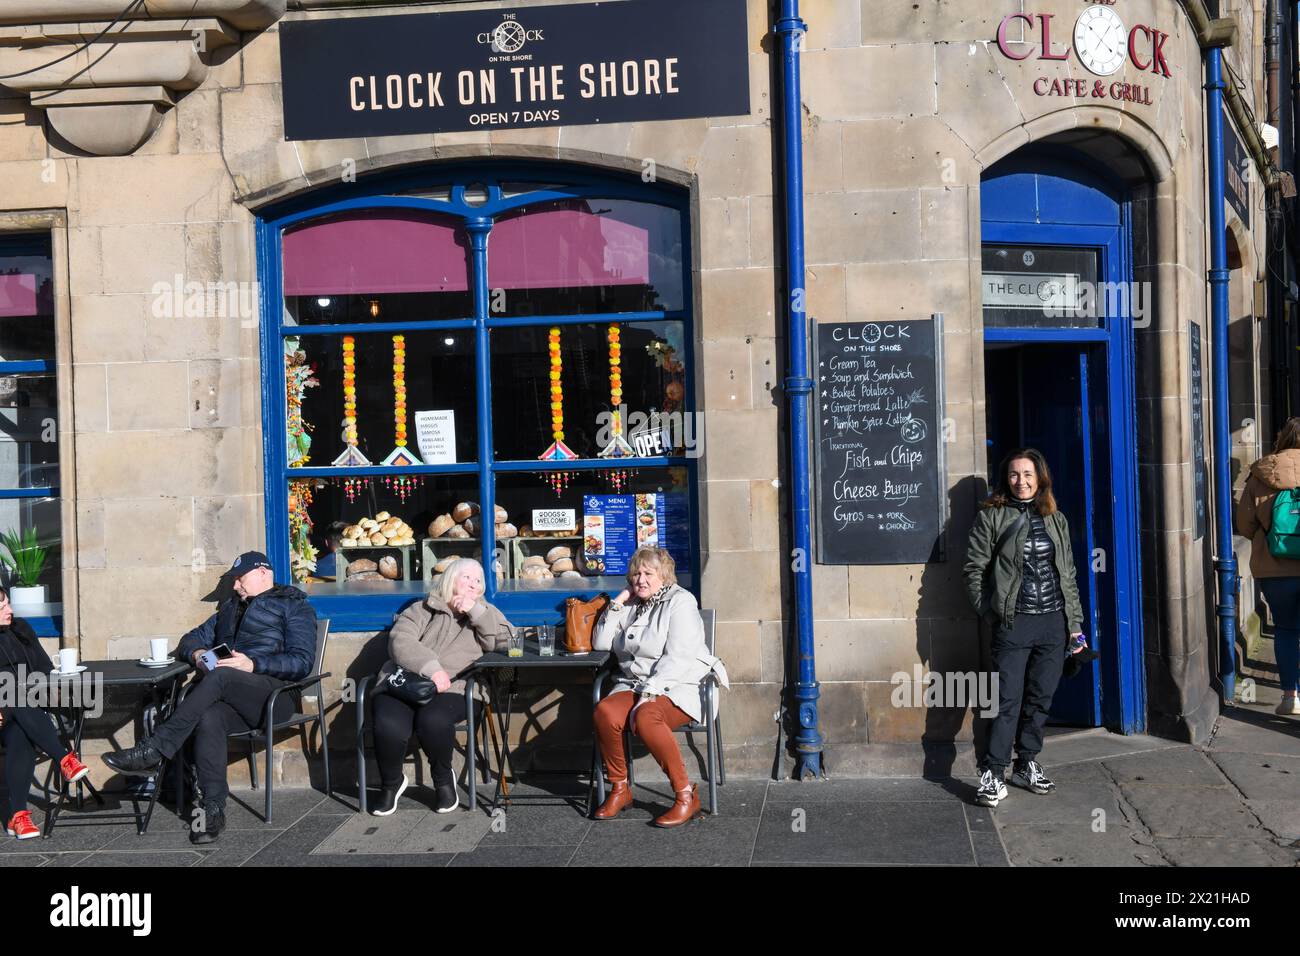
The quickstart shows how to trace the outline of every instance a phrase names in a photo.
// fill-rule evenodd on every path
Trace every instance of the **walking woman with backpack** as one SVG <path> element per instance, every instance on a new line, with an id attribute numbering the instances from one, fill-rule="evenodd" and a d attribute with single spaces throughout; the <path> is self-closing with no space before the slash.
<path id="1" fill-rule="evenodd" d="M 1250 571 L 1262 590 L 1273 620 L 1275 655 L 1283 697 L 1275 712 L 1281 715 L 1300 716 L 1300 699 L 1296 696 L 1300 677 L 1300 418 L 1290 418 L 1278 433 L 1272 453 L 1253 463 L 1236 509 L 1235 520 L 1238 533 L 1251 539 Z"/>
<path id="2" fill-rule="evenodd" d="M 1051 793 L 1056 788 L 1038 761 L 1049 709 L 1069 654 L 1084 654 L 1083 616 L 1068 525 L 1053 496 L 1051 474 L 1043 455 L 1035 449 L 1016 449 L 1000 463 L 996 490 L 984 503 L 971 529 L 964 571 L 970 602 L 993 628 L 992 655 L 998 678 L 999 710 L 989 731 L 987 751 L 975 799 L 979 805 L 995 807 L 1007 794 L 1004 778 L 1014 744 L 1017 754 L 1011 781 L 1035 794 Z"/>

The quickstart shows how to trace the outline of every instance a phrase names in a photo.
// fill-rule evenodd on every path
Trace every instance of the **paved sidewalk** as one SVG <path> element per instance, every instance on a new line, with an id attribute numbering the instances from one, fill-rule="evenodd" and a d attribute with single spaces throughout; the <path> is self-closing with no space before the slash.
<path id="1" fill-rule="evenodd" d="M 236 791 L 227 809 L 231 826 L 216 845 L 191 847 L 185 822 L 160 805 L 149 834 L 139 837 L 130 825 L 58 827 L 50 840 L 18 841 L 0 836 L 0 866 L 209 866 L 722 865 L 1195 866 L 1202 865 L 1295 866 L 1300 858 L 1300 720 L 1271 713 L 1279 697 L 1270 661 L 1251 661 L 1258 702 L 1231 707 L 1221 716 L 1209 746 L 1200 749 L 1150 737 L 1112 735 L 1101 730 L 1051 735 L 1041 756 L 1060 789 L 1044 797 L 1011 787 L 1008 799 L 994 811 L 973 806 L 974 780 L 903 778 L 836 779 L 806 783 L 732 779 L 721 790 L 721 813 L 669 832 L 648 825 L 670 802 L 667 784 L 654 775 L 637 788 L 637 803 L 614 822 L 594 823 L 582 815 L 585 788 L 574 777 L 530 780 L 513 788 L 516 795 L 553 795 L 549 805 L 518 804 L 501 818 L 483 812 L 432 813 L 432 792 L 412 787 L 393 816 L 380 818 L 355 814 L 355 793 L 331 800 L 311 789 L 278 789 L 274 827 L 260 822 L 261 792 Z"/>
<path id="2" fill-rule="evenodd" d="M 638 802 L 614 822 L 592 823 L 580 811 L 584 793 L 571 777 L 516 786 L 516 794 L 554 794 L 552 805 L 516 805 L 501 819 L 478 813 L 433 814 L 430 792 L 412 788 L 391 818 L 361 817 L 349 804 L 308 789 L 277 790 L 275 826 L 267 828 L 252 810 L 261 806 L 261 793 L 237 792 L 228 807 L 231 827 L 214 846 L 196 848 L 189 845 L 185 823 L 160 806 L 149 834 L 139 837 L 130 826 L 59 827 L 50 840 L 0 842 L 0 865 L 251 866 L 680 865 L 1176 865 L 1295 866 L 1300 842 L 1300 720 L 1275 717 L 1262 705 L 1234 708 L 1221 718 L 1213 743 L 1204 751 L 1148 737 L 1120 737 L 1096 731 L 1050 737 L 1043 758 L 1059 785 L 1058 793 L 1041 797 L 1013 788 L 1007 801 L 994 811 L 972 806 L 973 781 L 906 778 L 842 779 L 805 783 L 731 779 L 721 791 L 721 813 L 674 831 L 656 830 L 648 822 L 669 804 L 666 784 L 638 785 Z"/>

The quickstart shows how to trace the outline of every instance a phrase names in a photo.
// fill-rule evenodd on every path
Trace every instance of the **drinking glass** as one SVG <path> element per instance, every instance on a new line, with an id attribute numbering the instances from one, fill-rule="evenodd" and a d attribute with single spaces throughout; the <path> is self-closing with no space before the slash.
<path id="1" fill-rule="evenodd" d="M 520 628 L 516 628 L 510 631 L 508 642 L 508 657 L 513 658 L 521 658 L 524 654 L 524 649 L 525 629 Z"/>
<path id="2" fill-rule="evenodd" d="M 551 657 L 555 655 L 555 629 L 553 625 L 543 625 L 536 628 L 536 633 L 539 646 L 539 654 L 543 657 Z"/>

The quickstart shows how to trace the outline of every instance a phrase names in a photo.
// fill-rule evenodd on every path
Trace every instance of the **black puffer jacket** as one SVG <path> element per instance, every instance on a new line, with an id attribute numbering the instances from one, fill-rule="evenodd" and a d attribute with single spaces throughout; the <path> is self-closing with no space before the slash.
<path id="1" fill-rule="evenodd" d="M 34 673 L 47 674 L 54 669 L 54 665 L 28 623 L 20 618 L 14 618 L 10 626 L 0 627 L 0 670 L 17 674 L 18 665 L 24 666 L 29 674 Z"/>
<path id="2" fill-rule="evenodd" d="M 1016 613 L 1041 614 L 1057 612 L 1063 610 L 1064 602 L 1055 565 L 1055 546 L 1047 531 L 1045 521 L 1035 510 L 1021 506 L 1020 510 L 1027 512 L 1030 529 L 1022 550 L 1023 562 L 1021 585 L 1016 606 Z"/>
<path id="3" fill-rule="evenodd" d="M 250 600 L 241 620 L 239 616 L 240 598 L 235 594 L 222 602 L 214 615 L 182 638 L 176 653 L 180 659 L 190 661 L 195 651 L 223 643 L 252 659 L 255 672 L 288 681 L 299 681 L 310 674 L 314 663 L 316 640 L 316 614 L 302 591 L 294 587 L 278 585 Z"/>

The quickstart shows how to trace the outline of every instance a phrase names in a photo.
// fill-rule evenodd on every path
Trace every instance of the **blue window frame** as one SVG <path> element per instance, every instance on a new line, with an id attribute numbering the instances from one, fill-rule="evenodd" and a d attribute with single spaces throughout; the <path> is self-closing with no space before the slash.
<path id="1" fill-rule="evenodd" d="M 44 589 L 44 600 L 22 602 L 23 593 L 13 594 L 12 589 L 21 584 L 16 574 L 6 566 L 4 580 L 14 597 L 16 614 L 25 618 L 39 636 L 58 636 L 62 629 L 61 532 L 56 365 L 54 343 L 52 238 L 46 233 L 21 233 L 0 236 L 0 533 L 11 532 L 21 536 L 34 531 L 38 546 L 45 549 L 45 563 L 35 585 Z"/>
<path id="2" fill-rule="evenodd" d="M 576 551 L 582 549 L 582 494 L 620 492 L 609 485 L 614 464 L 633 477 L 621 492 L 659 491 L 685 503 L 676 538 L 682 585 L 697 591 L 699 560 L 696 461 L 679 446 L 669 454 L 612 459 L 598 457 L 589 432 L 569 437 L 579 458 L 544 462 L 520 433 L 535 435 L 546 411 L 494 406 L 494 397 L 515 394 L 531 360 L 546 361 L 548 330 L 559 329 L 566 346 L 590 357 L 576 371 L 566 350 L 562 412 L 568 425 L 573 392 L 585 411 L 610 407 L 604 353 L 596 361 L 590 348 L 612 323 L 623 329 L 623 345 L 667 342 L 681 375 L 675 405 L 686 413 L 694 409 L 689 196 L 681 189 L 551 166 L 477 164 L 471 168 L 423 170 L 375 178 L 277 205 L 258 219 L 267 552 L 281 581 L 291 577 L 289 483 L 306 481 L 313 500 L 316 541 L 320 541 L 320 501 L 342 502 L 340 483 L 352 479 L 370 483 L 333 517 L 352 527 L 373 492 L 398 477 L 418 483 L 424 514 L 409 523 L 416 544 L 393 550 L 403 584 L 372 580 L 367 594 L 352 590 L 352 582 L 306 583 L 309 599 L 339 629 L 382 629 L 427 586 L 413 568 L 441 555 L 442 538 L 428 544 L 424 520 L 465 499 L 489 515 L 505 499 L 518 525 L 531 507 L 577 507 Z M 404 348 L 424 358 L 393 357 L 394 363 L 429 364 L 447 396 L 438 401 L 456 407 L 455 452 L 450 463 L 385 466 L 368 454 L 369 465 L 336 466 L 325 462 L 348 438 L 360 445 L 361 396 L 344 408 L 343 433 L 337 440 L 321 426 L 312 435 L 323 460 L 291 464 L 286 438 L 290 415 L 286 398 L 286 352 L 318 356 L 352 353 L 357 374 L 374 374 L 386 347 L 376 336 L 404 336 Z M 329 315 L 313 307 L 313 289 L 352 289 L 325 276 L 338 249 L 307 257 L 305 271 L 322 273 L 294 283 L 286 299 L 285 237 L 320 223 L 361 220 L 358 235 L 428 235 L 430 261 L 419 265 L 425 294 L 392 294 L 314 298 Z M 508 261 L 570 254 L 571 236 L 559 236 L 560 253 L 530 234 L 525 216 L 578 210 L 583 228 L 602 215 L 598 269 L 620 277 L 625 268 L 621 217 L 636 216 L 664 247 L 646 249 L 640 266 L 654 295 L 624 294 L 628 277 L 567 289 L 563 276 L 547 275 L 541 291 L 526 278 L 496 289 L 490 280 L 517 269 Z M 514 560 L 528 542 L 499 540 L 495 522 L 482 522 L 474 555 L 484 562 L 488 599 L 519 624 L 559 622 L 566 598 L 621 589 L 621 575 L 557 578 L 534 586 L 518 578 Z M 319 367 L 322 386 L 301 402 L 304 410 L 339 377 L 332 357 Z M 508 254 L 494 256 L 493 236 L 509 231 Z M 450 264 L 460 247 L 465 269 L 463 285 Z M 490 553 L 503 562 L 501 581 L 482 556 Z M 411 450 L 419 456 L 411 410 L 406 417 Z M 378 258 L 405 259 L 409 248 L 396 247 Z M 568 482 L 562 504 L 548 481 Z M 387 218 L 380 232 L 366 232 L 371 217 Z M 445 361 L 434 354 L 443 344 L 460 358 Z M 334 343 L 345 336 L 353 343 L 341 352 Z M 545 262 L 527 267 L 545 274 Z"/>

